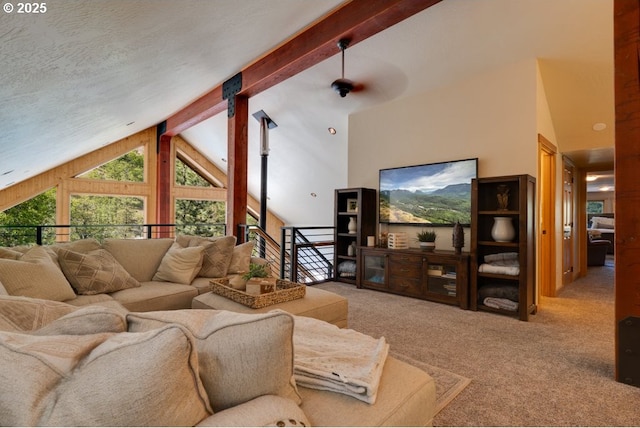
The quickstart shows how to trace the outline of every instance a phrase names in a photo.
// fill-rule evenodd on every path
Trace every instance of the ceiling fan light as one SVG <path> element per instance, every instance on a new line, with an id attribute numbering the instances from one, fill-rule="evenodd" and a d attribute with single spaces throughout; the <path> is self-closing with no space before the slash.
<path id="1" fill-rule="evenodd" d="M 342 79 L 342 78 L 334 81 L 331 85 L 331 86 L 335 91 L 339 93 L 341 97 L 345 97 L 348 93 L 354 89 L 354 86 L 352 82 L 347 79 Z"/>

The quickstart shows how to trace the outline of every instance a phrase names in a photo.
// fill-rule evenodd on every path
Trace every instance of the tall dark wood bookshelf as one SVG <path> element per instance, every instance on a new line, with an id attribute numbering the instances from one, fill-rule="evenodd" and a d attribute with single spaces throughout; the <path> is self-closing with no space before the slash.
<path id="1" fill-rule="evenodd" d="M 377 222 L 376 224 L 377 203 L 376 190 L 367 188 L 335 189 L 335 210 L 334 219 L 335 233 L 334 240 L 335 244 L 334 253 L 334 280 L 356 284 L 357 267 L 358 259 L 355 253 L 356 248 L 367 245 L 367 236 L 376 236 Z M 342 263 L 353 267 L 353 272 L 343 272 L 340 268 Z M 356 227 L 353 233 L 349 233 L 349 223 L 352 218 L 356 221 Z M 352 254 L 348 251 L 351 245 L 353 250 Z"/>
<path id="2" fill-rule="evenodd" d="M 470 306 L 472 310 L 482 310 L 515 316 L 524 321 L 528 321 L 529 315 L 536 313 L 535 294 L 536 280 L 535 267 L 535 193 L 536 183 L 535 178 L 528 175 L 507 176 L 473 179 L 472 185 L 471 267 L 470 272 L 471 281 L 470 298 Z M 519 267 L 518 275 L 499 273 L 478 272 L 484 262 L 487 255 L 498 255 L 502 253 L 516 253 Z M 509 217 L 515 230 L 515 237 L 509 242 L 498 242 L 491 236 L 495 217 Z M 500 298 L 508 295 L 513 300 L 517 295 L 518 307 L 515 311 L 502 308 L 496 308 L 485 305 L 483 297 L 490 291 Z M 505 209 L 499 209 L 498 200 L 499 186 L 507 186 L 509 190 L 508 204 Z"/>

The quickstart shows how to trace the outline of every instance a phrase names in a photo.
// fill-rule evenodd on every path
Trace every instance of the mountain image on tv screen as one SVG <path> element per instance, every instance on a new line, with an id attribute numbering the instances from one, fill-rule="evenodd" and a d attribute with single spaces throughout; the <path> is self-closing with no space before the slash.
<path id="1" fill-rule="evenodd" d="M 469 225 L 471 220 L 471 180 L 477 177 L 477 158 L 464 160 L 436 163 L 380 170 L 379 197 L 380 201 L 379 216 L 381 223 L 400 224 L 419 224 L 435 226 L 454 225 L 457 221 L 464 225 Z"/>

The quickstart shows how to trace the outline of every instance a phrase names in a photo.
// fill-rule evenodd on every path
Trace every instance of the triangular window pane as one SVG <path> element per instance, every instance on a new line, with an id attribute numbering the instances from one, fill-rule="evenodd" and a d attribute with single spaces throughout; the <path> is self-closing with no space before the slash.
<path id="1" fill-rule="evenodd" d="M 175 172 L 176 180 L 174 184 L 184 186 L 209 187 L 213 187 L 213 185 L 195 170 L 178 158 L 176 158 L 175 165 Z"/>
<path id="2" fill-rule="evenodd" d="M 141 147 L 131 151 L 120 157 L 103 164 L 83 174 L 76 177 L 79 178 L 84 178 L 98 180 L 110 180 L 119 181 L 140 182 L 144 182 L 144 149 Z"/>

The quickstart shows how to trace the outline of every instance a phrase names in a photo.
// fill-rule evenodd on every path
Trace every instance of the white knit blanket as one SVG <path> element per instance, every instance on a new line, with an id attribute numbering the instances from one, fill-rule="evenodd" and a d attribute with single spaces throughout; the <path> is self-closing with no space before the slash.
<path id="1" fill-rule="evenodd" d="M 504 253 L 492 254 L 484 256 L 485 263 L 481 264 L 478 268 L 479 272 L 500 274 L 517 276 L 520 272 L 519 268 L 518 253 L 512 252 Z"/>
<path id="2" fill-rule="evenodd" d="M 294 377 L 298 385 L 315 389 L 327 390 L 348 395 L 371 404 L 375 404 L 380 378 L 390 348 L 384 337 L 377 339 L 349 329 L 341 329 L 332 324 L 311 318 L 299 316 L 295 316 L 294 338 Z"/>

